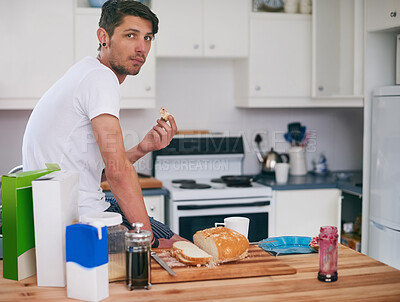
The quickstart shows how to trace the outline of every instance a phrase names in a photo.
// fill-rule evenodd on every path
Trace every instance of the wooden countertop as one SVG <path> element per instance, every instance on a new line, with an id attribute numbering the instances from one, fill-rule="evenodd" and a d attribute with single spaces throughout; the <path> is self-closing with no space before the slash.
<path id="1" fill-rule="evenodd" d="M 344 246 L 340 245 L 339 249 L 338 272 L 338 281 L 333 283 L 324 283 L 317 280 L 318 264 L 318 254 L 295 255 L 279 256 L 278 259 L 296 269 L 298 274 L 287 275 L 203 281 L 160 284 L 154 284 L 151 290 L 144 290 L 128 291 L 123 282 L 110 283 L 110 296 L 102 301 L 175 301 L 217 300 L 222 301 L 321 301 L 400 301 L 400 271 L 379 262 Z M 66 288 L 37 287 L 35 276 L 19 281 L 13 281 L 0 278 L 0 301 L 74 301 L 66 297 Z M 1 275 L 2 273 L 2 260 L 1 265 Z"/>
<path id="2" fill-rule="evenodd" d="M 162 182 L 159 180 L 152 177 L 139 177 L 139 182 L 141 189 L 160 188 L 162 188 Z M 107 181 L 103 181 L 101 184 L 101 187 L 103 191 L 111 191 L 110 186 Z"/>

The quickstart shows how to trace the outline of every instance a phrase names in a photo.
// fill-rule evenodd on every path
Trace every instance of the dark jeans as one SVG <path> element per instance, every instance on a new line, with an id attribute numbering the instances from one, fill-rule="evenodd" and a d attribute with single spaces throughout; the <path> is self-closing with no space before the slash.
<path id="1" fill-rule="evenodd" d="M 161 238 L 170 239 L 174 234 L 170 229 L 169 227 L 162 223 L 149 216 L 149 218 L 154 236 L 155 238 L 159 239 Z M 112 198 L 106 198 L 106 201 L 110 202 L 110 204 L 111 204 L 109 208 L 104 211 L 109 212 L 113 212 L 120 213 L 122 216 L 123 222 L 122 224 L 128 228 L 130 230 L 134 229 L 133 228 L 131 224 L 127 219 L 116 201 L 115 198 L 111 197 Z"/>

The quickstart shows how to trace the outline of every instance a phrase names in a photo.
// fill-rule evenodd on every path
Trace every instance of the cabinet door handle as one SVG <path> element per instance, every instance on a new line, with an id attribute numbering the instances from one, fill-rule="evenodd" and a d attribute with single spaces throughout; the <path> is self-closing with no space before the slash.
<path id="1" fill-rule="evenodd" d="M 157 208 L 155 206 L 151 206 L 150 209 L 150 211 L 153 211 Z"/>
<path id="2" fill-rule="evenodd" d="M 146 86 L 145 89 L 145 91 L 151 91 L 151 86 Z"/>
<path id="3" fill-rule="evenodd" d="M 397 11 L 391 11 L 390 13 L 390 17 L 395 18 L 397 15 Z"/>
<path id="4" fill-rule="evenodd" d="M 199 49 L 199 44 L 194 44 L 193 48 L 195 49 Z"/>
<path id="5" fill-rule="evenodd" d="M 261 86 L 257 85 L 256 84 L 255 89 L 256 91 L 260 91 L 261 90 Z"/>
<path id="6" fill-rule="evenodd" d="M 209 48 L 212 50 L 215 49 L 215 44 L 210 44 Z"/>

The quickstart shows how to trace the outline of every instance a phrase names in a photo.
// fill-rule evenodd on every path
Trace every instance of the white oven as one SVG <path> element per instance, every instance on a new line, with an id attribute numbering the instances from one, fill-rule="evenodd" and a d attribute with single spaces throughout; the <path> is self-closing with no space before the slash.
<path id="1" fill-rule="evenodd" d="M 249 233 L 249 240 L 253 242 L 266 238 L 274 234 L 274 222 L 272 192 L 271 188 L 251 181 L 250 177 L 242 176 L 244 152 L 242 137 L 200 136 L 193 137 L 179 136 L 172 140 L 171 144 L 167 148 L 153 153 L 153 166 L 154 176 L 162 181 L 165 188 L 170 192 L 166 199 L 166 222 L 174 232 L 185 238 L 191 240 L 194 233 L 199 230 L 206 228 L 213 227 L 215 222 L 223 222 L 224 218 L 231 216 L 241 216 L 250 218 Z M 221 180 L 226 175 L 234 175 L 245 181 L 232 184 Z"/>

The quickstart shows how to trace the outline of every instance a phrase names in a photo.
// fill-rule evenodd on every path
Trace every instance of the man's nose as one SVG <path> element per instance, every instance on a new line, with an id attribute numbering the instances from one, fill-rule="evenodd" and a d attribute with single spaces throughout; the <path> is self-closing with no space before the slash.
<path id="1" fill-rule="evenodd" d="M 137 43 L 136 44 L 136 49 L 135 47 L 136 52 L 141 52 L 141 53 L 145 52 L 145 43 L 144 39 L 138 39 Z"/>

